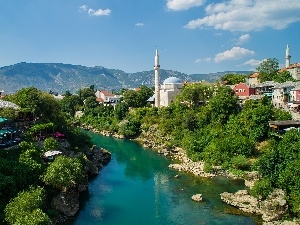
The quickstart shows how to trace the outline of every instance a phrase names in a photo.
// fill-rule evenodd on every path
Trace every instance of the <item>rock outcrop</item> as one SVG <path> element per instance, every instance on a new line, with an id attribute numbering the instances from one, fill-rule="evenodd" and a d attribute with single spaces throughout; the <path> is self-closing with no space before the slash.
<path id="1" fill-rule="evenodd" d="M 87 158 L 85 158 L 85 163 L 86 165 L 85 170 L 86 174 L 86 178 L 81 184 L 77 184 L 73 187 L 61 192 L 56 196 L 52 200 L 52 206 L 63 214 L 64 216 L 71 217 L 75 215 L 79 209 L 79 192 L 86 190 L 88 186 L 88 175 L 94 175 L 98 174 L 100 169 L 110 161 L 111 157 L 111 153 L 104 149 L 96 146 L 93 146 L 87 154 Z M 82 156 L 82 153 L 75 154 L 70 154 L 70 157 L 77 157 Z"/>
<path id="2" fill-rule="evenodd" d="M 225 192 L 221 194 L 221 199 L 228 204 L 238 208 L 243 211 L 249 213 L 255 214 L 262 215 L 262 219 L 266 222 L 276 221 L 280 220 L 287 211 L 288 207 L 285 197 L 284 192 L 280 189 L 275 189 L 264 201 L 260 201 L 249 194 L 247 190 L 241 190 L 235 193 L 231 193 Z"/>
<path id="3" fill-rule="evenodd" d="M 196 194 L 194 195 L 190 198 L 194 201 L 198 202 L 202 202 L 203 200 L 202 194 Z"/>

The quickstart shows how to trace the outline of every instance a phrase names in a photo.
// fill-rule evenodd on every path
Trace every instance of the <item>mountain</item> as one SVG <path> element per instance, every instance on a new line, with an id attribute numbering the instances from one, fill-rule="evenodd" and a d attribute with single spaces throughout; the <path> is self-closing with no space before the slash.
<path id="1" fill-rule="evenodd" d="M 121 70 L 115 69 L 109 69 L 99 66 L 94 67 L 57 63 L 27 63 L 24 62 L 0 68 L 0 90 L 4 90 L 7 93 L 12 93 L 24 87 L 33 86 L 41 90 L 46 91 L 52 90 L 59 93 L 63 93 L 67 90 L 74 93 L 81 88 L 93 85 L 98 89 L 103 89 L 111 91 L 123 88 L 132 88 L 141 86 L 143 84 L 147 86 L 154 86 L 154 72 L 153 70 L 134 73 L 127 73 Z M 160 69 L 160 78 L 161 82 L 172 75 L 179 78 L 183 81 L 199 81 L 204 80 L 212 82 L 217 80 L 225 74 L 230 73 L 249 74 L 249 71 L 230 71 L 206 74 L 192 74 L 190 75 L 170 70 L 166 70 Z"/>

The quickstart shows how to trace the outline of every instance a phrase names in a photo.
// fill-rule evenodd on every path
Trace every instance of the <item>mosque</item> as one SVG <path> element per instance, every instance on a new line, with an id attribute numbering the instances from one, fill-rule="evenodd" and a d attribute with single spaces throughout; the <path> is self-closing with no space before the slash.
<path id="1" fill-rule="evenodd" d="M 300 63 L 297 63 L 291 64 L 290 61 L 291 58 L 289 46 L 287 44 L 286 50 L 285 63 L 285 65 L 286 63 L 285 68 L 281 69 L 280 72 L 285 71 L 285 70 L 289 71 L 292 76 L 295 80 L 300 80 Z"/>
<path id="2" fill-rule="evenodd" d="M 153 96 L 149 99 L 149 101 L 154 100 L 155 104 L 155 107 L 169 106 L 174 100 L 177 95 L 181 92 L 183 85 L 180 79 L 175 77 L 170 77 L 164 80 L 162 85 L 161 83 L 161 86 L 159 82 L 160 80 L 160 70 L 159 57 L 158 50 L 156 50 L 155 59 L 154 71 L 155 73 L 155 92 Z"/>

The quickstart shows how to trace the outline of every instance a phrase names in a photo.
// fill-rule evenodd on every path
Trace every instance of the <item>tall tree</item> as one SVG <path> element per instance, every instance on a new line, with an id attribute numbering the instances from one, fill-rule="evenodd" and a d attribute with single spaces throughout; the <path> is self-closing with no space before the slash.
<path id="1" fill-rule="evenodd" d="M 267 59 L 262 61 L 258 67 L 256 69 L 259 73 L 259 78 L 261 82 L 274 80 L 275 75 L 276 76 L 279 69 L 279 63 L 277 59 L 275 58 L 269 58 Z"/>

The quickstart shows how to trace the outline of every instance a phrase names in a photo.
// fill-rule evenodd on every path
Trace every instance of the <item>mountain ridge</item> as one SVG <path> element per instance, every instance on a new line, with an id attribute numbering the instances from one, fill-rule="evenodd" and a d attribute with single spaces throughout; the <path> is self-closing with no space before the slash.
<path id="1" fill-rule="evenodd" d="M 22 88 L 32 86 L 44 91 L 48 91 L 51 90 L 59 93 L 63 93 L 68 90 L 71 92 L 76 92 L 81 88 L 93 85 L 98 89 L 103 89 L 113 91 L 123 88 L 132 88 L 141 86 L 143 84 L 150 87 L 154 85 L 154 71 L 152 70 L 132 73 L 127 73 L 119 69 L 109 69 L 102 66 L 89 67 L 85 66 L 59 63 L 30 63 L 22 62 L 13 65 L 1 67 L 0 70 L 0 90 L 4 90 L 7 93 L 13 93 Z M 160 72 L 160 78 L 161 82 L 171 76 L 177 77 L 183 81 L 194 82 L 204 80 L 211 82 L 218 80 L 222 76 L 227 73 L 250 74 L 252 71 L 228 71 L 205 74 L 190 74 L 190 75 L 176 71 L 161 69 Z"/>

